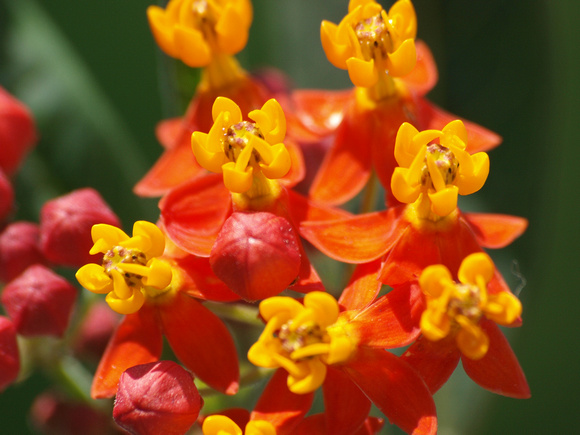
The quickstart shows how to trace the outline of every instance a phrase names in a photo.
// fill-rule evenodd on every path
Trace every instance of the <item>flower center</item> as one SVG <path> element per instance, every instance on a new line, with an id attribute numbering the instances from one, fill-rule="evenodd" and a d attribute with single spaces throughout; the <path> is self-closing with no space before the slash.
<path id="1" fill-rule="evenodd" d="M 146 255 L 141 251 L 137 249 L 130 249 L 120 246 L 115 246 L 104 254 L 102 265 L 106 273 L 112 278 L 111 272 L 115 270 L 121 273 L 129 287 L 141 287 L 143 276 L 136 273 L 132 273 L 125 270 L 122 265 L 130 264 L 134 264 L 146 267 L 147 261 Z"/>
<path id="2" fill-rule="evenodd" d="M 459 168 L 459 163 L 453 152 L 448 148 L 438 144 L 431 144 L 427 146 L 427 150 L 425 158 L 425 163 L 421 171 L 421 176 L 420 181 L 421 185 L 430 189 L 437 189 L 432 180 L 431 170 L 436 169 L 440 173 L 445 185 L 453 184 L 457 176 Z"/>
<path id="3" fill-rule="evenodd" d="M 474 323 L 478 323 L 482 315 L 481 305 L 482 301 L 480 290 L 477 286 L 468 284 L 456 284 L 454 293 L 449 299 L 447 307 L 447 314 L 451 319 L 455 319 L 459 316 L 464 316 Z"/>
<path id="4" fill-rule="evenodd" d="M 373 59 L 377 61 L 385 60 L 393 50 L 393 42 L 389 31 L 380 13 L 376 15 L 358 22 L 354 29 L 360 45 L 363 56 L 367 61 Z"/>
<path id="5" fill-rule="evenodd" d="M 302 324 L 297 328 L 293 329 L 292 325 L 293 321 L 291 320 L 283 325 L 277 333 L 277 335 L 281 342 L 282 348 L 289 354 L 304 347 L 311 345 L 329 341 L 328 336 L 317 323 L 309 322 Z"/>
<path id="6" fill-rule="evenodd" d="M 238 123 L 230 126 L 226 131 L 223 143 L 223 150 L 230 161 L 237 162 L 238 158 L 249 142 L 252 135 L 264 140 L 264 137 L 259 128 L 254 122 L 242 121 Z M 257 169 L 259 168 L 258 163 L 262 162 L 259 152 L 254 148 L 251 153 L 248 164 Z"/>

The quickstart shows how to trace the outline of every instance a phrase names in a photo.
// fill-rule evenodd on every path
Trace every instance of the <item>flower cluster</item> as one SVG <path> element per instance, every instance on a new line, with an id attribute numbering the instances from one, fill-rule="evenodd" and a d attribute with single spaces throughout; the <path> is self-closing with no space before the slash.
<path id="1" fill-rule="evenodd" d="M 320 33 L 325 55 L 334 66 L 347 70 L 354 88 L 344 91 L 288 89 L 247 73 L 234 57 L 246 44 L 254 12 L 249 0 L 170 0 L 165 8 L 150 5 L 147 14 L 154 39 L 164 53 L 203 71 L 185 115 L 160 122 L 156 134 L 166 150 L 133 189 L 138 196 L 160 197 L 157 222 L 135 221 L 131 236 L 94 190 L 85 189 L 45 204 L 39 228 L 29 223 L 10 223 L 0 235 L 0 277 L 7 283 L 1 299 L 9 318 L 0 320 L 0 389 L 14 381 L 19 371 L 17 335 L 64 335 L 76 297 L 75 287 L 51 271 L 50 266 L 75 266 L 88 313 L 101 302 L 88 294 L 105 295 L 106 304 L 123 318 L 105 331 L 89 396 L 96 400 L 116 397 L 112 418 L 124 429 L 134 434 L 185 433 L 196 423 L 204 434 L 372 434 L 380 432 L 384 418 L 409 433 L 436 434 L 438 422 L 433 396 L 447 381 L 461 360 L 467 375 L 489 391 L 518 399 L 531 396 L 523 371 L 499 326 L 520 326 L 522 306 L 484 250 L 505 247 L 526 230 L 527 219 L 508 215 L 461 212 L 458 198 L 481 190 L 490 172 L 489 151 L 502 140 L 494 133 L 436 107 L 424 98 L 437 81 L 436 65 L 426 43 L 416 40 L 417 18 L 411 0 L 399 0 L 387 11 L 374 0 L 350 0 L 346 16 L 338 24 L 322 21 Z M 13 194 L 8 179 L 35 136 L 30 120 L 16 103 L 9 103 L 13 132 L 0 131 L 11 140 L 0 151 L 0 219 L 7 219 Z M 328 292 L 311 259 L 320 265 L 334 260 L 355 265 L 339 293 Z M 269 378 L 252 410 L 227 407 L 227 397 L 248 386 L 256 387 L 261 378 Z M 356 213 L 347 202 L 364 190 L 373 192 L 379 183 L 385 193 L 384 207 L 372 209 L 372 196 Z M 319 168 L 309 159 L 306 150 L 316 144 L 327 151 Z M 84 328 L 91 319 L 86 313 L 76 329 L 85 342 L 91 338 Z M 321 388 L 325 405 L 313 407 L 315 392 Z M 205 404 L 220 393 L 225 399 Z M 371 413 L 373 405 L 382 413 L 380 418 Z"/>

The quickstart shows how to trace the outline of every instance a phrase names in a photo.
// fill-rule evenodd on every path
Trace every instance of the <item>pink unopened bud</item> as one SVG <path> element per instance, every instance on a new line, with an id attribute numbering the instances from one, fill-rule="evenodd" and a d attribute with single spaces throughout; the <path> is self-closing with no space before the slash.
<path id="1" fill-rule="evenodd" d="M 0 145 L 0 168 L 4 170 L 7 175 L 12 175 L 18 167 L 26 154 L 34 144 L 36 140 L 36 134 L 33 120 L 27 108 L 0 86 Z"/>
<path id="2" fill-rule="evenodd" d="M 169 361 L 161 361 L 135 366 L 125 371 L 120 377 L 118 390 L 113 411 L 113 416 L 116 423 L 131 434 L 146 435 L 181 435 L 187 432 L 196 421 L 203 405 L 203 401 L 196 388 L 191 374 L 176 363 Z"/>
<path id="3" fill-rule="evenodd" d="M 114 312 L 104 301 L 100 301 L 91 306 L 84 318 L 76 339 L 75 350 L 79 355 L 97 360 L 102 356 L 112 334 L 119 321 L 121 316 Z"/>
<path id="4" fill-rule="evenodd" d="M 223 227 L 210 254 L 210 264 L 216 275 L 232 290 L 246 300 L 253 301 L 277 295 L 288 287 L 298 276 L 301 259 L 299 244 L 294 228 L 287 219 L 267 212 L 259 212 L 253 213 L 237 212 L 228 218 Z"/>
<path id="5" fill-rule="evenodd" d="M 14 323 L 17 331 L 20 335 L 27 336 L 47 335 L 59 337 L 63 335 L 68 325 L 72 309 L 77 296 L 77 289 L 65 279 L 41 265 L 33 265 L 6 286 L 3 291 L 1 299 L 6 311 Z"/>
<path id="6" fill-rule="evenodd" d="M 102 259 L 102 255 L 90 255 L 89 251 L 93 244 L 91 236 L 91 229 L 93 225 L 103 223 L 119 227 L 120 223 L 118 218 L 94 189 L 84 188 L 47 202 L 42 208 L 40 221 L 41 233 L 41 248 L 47 259 L 57 264 L 73 267 L 80 267 L 89 263 L 99 263 Z"/>
<path id="7" fill-rule="evenodd" d="M 13 279 L 21 273 L 32 264 L 41 264 L 46 262 L 40 248 L 40 231 L 38 225 L 28 222 L 21 222 L 10 223 L 0 235 L 0 280 L 7 282 Z"/>
<path id="8" fill-rule="evenodd" d="M 57 435 L 110 435 L 122 433 L 120 429 L 115 427 L 109 416 L 98 412 L 84 404 L 65 399 L 55 393 L 49 392 L 45 392 L 36 398 L 31 408 L 30 413 L 32 423 L 37 429 L 39 433 Z"/>
<path id="9" fill-rule="evenodd" d="M 20 367 L 20 363 L 19 354 L 16 337 L 16 330 L 12 322 L 6 317 L 0 316 L 0 392 L 2 391 L 17 378 Z"/>

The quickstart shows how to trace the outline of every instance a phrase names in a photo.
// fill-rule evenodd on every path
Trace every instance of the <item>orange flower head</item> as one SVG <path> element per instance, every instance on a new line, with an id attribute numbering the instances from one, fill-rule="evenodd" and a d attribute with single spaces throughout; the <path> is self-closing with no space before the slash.
<path id="1" fill-rule="evenodd" d="M 232 55 L 242 50 L 246 45 L 252 18 L 252 8 L 250 0 L 170 0 L 165 10 L 157 6 L 149 6 L 147 11 L 150 27 L 157 43 L 164 52 L 173 57 L 180 59 L 189 66 L 194 67 L 208 66 L 217 55 Z"/>
<path id="2" fill-rule="evenodd" d="M 416 15 L 411 0 L 400 0 L 391 7 L 388 13 L 374 0 L 351 0 L 349 4 L 349 12 L 343 20 L 337 25 L 324 20 L 321 26 L 321 38 L 323 47 L 327 57 L 332 64 L 339 68 L 348 70 L 350 78 L 355 86 L 364 87 L 372 87 L 387 76 L 391 79 L 409 74 L 414 67 L 416 62 L 415 38 L 417 29 Z"/>
<path id="3" fill-rule="evenodd" d="M 202 430 L 204 435 L 276 435 L 276 429 L 270 422 L 263 420 L 248 421 L 244 431 L 231 419 L 222 415 L 211 415 L 204 419 Z"/>
<path id="4" fill-rule="evenodd" d="M 260 314 L 267 324 L 259 339 L 248 351 L 248 360 L 259 367 L 273 368 L 282 367 L 288 372 L 288 387 L 293 393 L 300 394 L 310 393 L 322 385 L 326 376 L 327 365 L 341 363 L 347 361 L 355 351 L 358 343 L 347 331 L 344 322 L 339 321 L 339 307 L 337 301 L 329 294 L 322 292 L 312 292 L 305 295 L 303 303 L 289 297 L 273 297 L 260 302 Z"/>
<path id="5" fill-rule="evenodd" d="M 477 253 L 467 256 L 463 261 L 458 272 L 459 283 L 454 281 L 449 270 L 444 265 L 435 265 L 427 267 L 420 276 L 419 283 L 422 290 L 426 297 L 427 307 L 421 318 L 421 329 L 424 336 L 431 341 L 437 341 L 455 333 L 455 339 L 458 347 L 465 356 L 475 360 L 484 357 L 489 347 L 489 339 L 479 325 L 480 318 L 485 317 L 501 325 L 508 325 L 512 323 L 521 315 L 522 307 L 520 301 L 512 294 L 506 291 L 492 294 L 488 293 L 487 286 L 494 274 L 495 266 L 487 254 L 483 253 Z"/>
<path id="6" fill-rule="evenodd" d="M 466 150 L 467 132 L 462 121 L 456 120 L 446 125 L 442 130 L 427 130 L 420 132 L 410 124 L 405 122 L 400 127 L 397 134 L 394 153 L 399 167 L 395 168 L 391 181 L 391 189 L 396 199 L 403 203 L 412 203 L 419 200 L 417 205 L 430 203 L 430 211 L 442 218 L 456 210 L 458 194 L 467 195 L 478 191 L 486 181 L 489 171 L 489 159 L 487 153 L 481 152 L 471 155 Z M 428 210 L 420 214 L 428 214 Z M 438 139 L 438 143 L 432 142 Z"/>
<path id="7" fill-rule="evenodd" d="M 133 234 L 131 238 L 119 228 L 105 224 L 93 225 L 91 233 L 94 244 L 90 251 L 91 256 L 98 253 L 104 254 L 102 264 L 86 264 L 76 272 L 76 278 L 83 287 L 92 292 L 100 294 L 107 294 L 106 301 L 113 310 L 121 314 L 129 314 L 138 311 L 144 303 L 147 296 L 154 297 L 168 291 L 173 277 L 172 265 L 159 257 L 163 254 L 165 245 L 165 238 L 162 232 L 155 224 L 144 221 L 136 221 L 133 228 Z"/>
<path id="8" fill-rule="evenodd" d="M 251 111 L 248 116 L 253 122 L 244 120 L 239 106 L 228 98 L 219 97 L 215 100 L 212 110 L 214 124 L 208 133 L 194 132 L 192 136 L 192 150 L 199 164 L 210 171 L 223 174 L 225 186 L 233 193 L 245 194 L 252 198 L 270 194 L 275 187 L 270 180 L 284 177 L 291 168 L 291 157 L 283 142 L 286 132 L 286 120 L 280 104 L 274 99 L 270 99 L 258 110 Z"/>

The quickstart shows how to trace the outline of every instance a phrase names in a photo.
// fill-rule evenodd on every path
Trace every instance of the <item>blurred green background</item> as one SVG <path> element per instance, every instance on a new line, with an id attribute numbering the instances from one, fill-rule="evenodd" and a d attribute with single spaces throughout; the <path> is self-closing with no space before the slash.
<path id="1" fill-rule="evenodd" d="M 417 0 L 415 4 L 419 23 L 418 37 L 429 44 L 438 64 L 440 80 L 428 98 L 450 111 L 502 134 L 504 143 L 490 153 L 492 168 L 486 187 L 463 207 L 524 216 L 530 220 L 530 230 L 510 247 L 492 254 L 513 289 L 522 286 L 514 264 L 527 281 L 520 294 L 524 308 L 522 328 L 509 331 L 509 338 L 531 385 L 532 399 L 519 401 L 496 396 L 477 387 L 459 371 L 437 397 L 441 434 L 490 434 L 571 433 L 573 418 L 577 417 L 580 380 L 578 340 L 580 216 L 580 148 L 576 143 L 580 95 L 580 34 L 577 29 L 580 3 L 574 0 L 516 2 L 452 0 Z M 0 0 L 0 83 L 33 109 L 41 140 L 16 178 L 18 218 L 37 221 L 42 202 L 80 187 L 94 186 L 128 226 L 136 219 L 157 219 L 156 200 L 135 198 L 132 187 L 162 152 L 154 136 L 154 125 L 162 118 L 179 115 L 185 90 L 175 83 L 192 83 L 196 74 L 160 54 L 149 32 L 144 10 L 153 0 L 78 2 L 67 0 Z M 325 58 L 318 38 L 321 19 L 337 22 L 346 14 L 348 0 L 254 0 L 255 14 L 249 45 L 238 57 L 247 69 L 273 66 L 283 69 L 299 88 L 349 88 L 348 73 L 334 68 Z M 43 378 L 36 378 L 10 388 L 0 396 L 0 431 L 4 434 L 30 434 L 25 415 L 35 394 L 44 387 Z"/>

